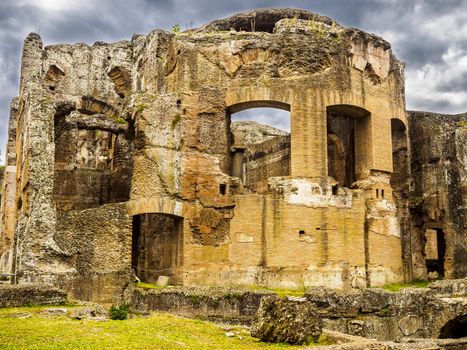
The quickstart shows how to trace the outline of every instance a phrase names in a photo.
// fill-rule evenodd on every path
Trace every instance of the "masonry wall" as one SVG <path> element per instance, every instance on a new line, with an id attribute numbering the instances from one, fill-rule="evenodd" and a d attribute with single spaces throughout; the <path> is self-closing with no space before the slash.
<path id="1" fill-rule="evenodd" d="M 250 145 L 244 153 L 244 160 L 243 164 L 244 170 L 244 186 L 253 191 L 259 193 L 268 192 L 268 178 L 278 176 L 288 176 L 290 172 L 290 136 L 279 136 L 262 142 L 262 143 Z"/>
<path id="2" fill-rule="evenodd" d="M 64 281 L 65 288 L 85 299 L 108 299 L 116 296 L 124 281 L 130 281 L 131 251 L 131 216 L 153 213 L 183 218 L 181 251 L 183 255 L 176 284 L 233 284 L 367 286 L 403 280 L 399 214 L 392 195 L 390 176 L 393 169 L 391 139 L 391 118 L 406 124 L 403 85 L 403 66 L 392 54 L 389 44 L 379 37 L 354 29 L 345 28 L 328 18 L 297 10 L 264 10 L 263 18 L 276 18 L 275 27 L 265 31 L 232 31 L 222 26 L 241 19 L 236 17 L 177 35 L 160 30 L 122 42 L 49 46 L 44 48 L 38 34 L 31 34 L 25 41 L 16 132 L 15 246 L 13 271 L 17 272 L 19 281 Z M 265 159 L 267 182 L 261 179 L 260 194 L 252 194 L 240 178 L 231 176 L 233 143 L 230 127 L 230 113 L 251 107 L 275 107 L 290 110 L 290 158 L 286 161 L 287 145 L 283 142 L 261 145 L 281 154 L 277 159 Z M 355 121 L 355 182 L 344 187 L 328 174 L 327 117 L 329 108 L 344 112 Z M 67 241 L 82 231 L 90 242 Z M 116 286 L 107 293 L 104 286 Z"/>
<path id="3" fill-rule="evenodd" d="M 412 168 L 413 189 L 410 195 L 411 209 L 411 242 L 413 274 L 414 278 L 425 278 L 427 273 L 426 262 L 427 254 L 425 243 L 426 229 L 440 229 L 446 245 L 445 256 L 441 257 L 444 261 L 444 273 L 446 278 L 465 277 L 467 270 L 466 260 L 467 256 L 467 249 L 465 235 L 466 169 L 465 161 L 466 157 L 465 142 L 466 136 L 465 115 L 445 115 L 423 112 L 409 112 L 410 137 L 412 152 L 411 164 Z"/>

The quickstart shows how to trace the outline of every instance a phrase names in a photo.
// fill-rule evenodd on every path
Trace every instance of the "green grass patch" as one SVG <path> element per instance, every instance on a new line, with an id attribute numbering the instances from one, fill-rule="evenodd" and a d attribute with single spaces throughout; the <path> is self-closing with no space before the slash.
<path id="1" fill-rule="evenodd" d="M 226 332 L 218 325 L 205 321 L 188 319 L 167 314 L 152 314 L 148 317 L 136 317 L 122 321 L 110 321 L 74 320 L 65 316 L 52 317 L 38 314 L 45 307 L 18 308 L 0 309 L 0 349 L 146 349 L 274 349 L 298 349 L 302 347 L 283 344 L 275 344 L 263 343 L 249 336 L 248 330 L 242 327 L 233 327 L 234 337 L 225 337 Z M 33 314 L 28 318 L 16 318 L 8 315 L 26 313 Z"/>
<path id="2" fill-rule="evenodd" d="M 289 296 L 298 296 L 300 297 L 304 295 L 306 291 L 305 288 L 295 288 L 297 289 L 291 288 L 276 288 L 268 287 L 256 286 L 252 286 L 248 289 L 255 290 L 259 290 L 268 291 L 272 292 L 276 294 L 280 297 Z"/>
<path id="3" fill-rule="evenodd" d="M 389 291 L 396 292 L 402 290 L 400 289 L 409 288 L 426 288 L 429 283 L 428 281 L 416 280 L 418 281 L 413 281 L 409 283 L 396 283 L 384 285 L 382 288 Z"/>
<path id="4" fill-rule="evenodd" d="M 134 284 L 136 285 L 135 286 L 140 288 L 147 289 L 162 289 L 169 288 L 169 286 L 161 287 L 163 286 L 158 286 L 154 284 L 142 282 L 138 282 Z"/>

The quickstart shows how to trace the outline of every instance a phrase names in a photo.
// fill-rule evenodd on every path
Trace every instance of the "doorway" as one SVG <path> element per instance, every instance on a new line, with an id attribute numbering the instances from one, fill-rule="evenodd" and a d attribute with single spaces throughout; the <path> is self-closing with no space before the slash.
<path id="1" fill-rule="evenodd" d="M 170 284 L 179 284 L 181 281 L 181 269 L 183 265 L 183 218 L 166 214 L 151 213 L 133 216 L 133 223 L 132 248 L 132 267 L 136 275 L 142 282 L 151 283 L 156 283 L 159 276 L 168 276 L 170 279 Z"/>

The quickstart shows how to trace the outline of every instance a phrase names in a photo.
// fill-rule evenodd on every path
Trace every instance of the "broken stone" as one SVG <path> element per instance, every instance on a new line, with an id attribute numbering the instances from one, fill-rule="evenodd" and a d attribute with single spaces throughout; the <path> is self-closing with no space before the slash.
<path id="1" fill-rule="evenodd" d="M 322 332 L 323 325 L 322 320 L 318 313 L 315 305 L 303 298 L 293 299 L 289 298 L 267 297 L 262 299 L 251 331 L 251 335 L 266 342 L 284 342 L 292 344 L 309 344 L 318 340 Z"/>
<path id="2" fill-rule="evenodd" d="M 47 308 L 42 311 L 43 315 L 44 314 L 52 316 L 62 316 L 67 315 L 67 311 L 68 312 L 66 308 Z"/>
<path id="3" fill-rule="evenodd" d="M 107 319 L 108 317 L 108 313 L 106 309 L 102 306 L 97 304 L 90 304 L 92 305 L 77 308 L 72 311 L 71 310 L 70 316 L 71 318 L 80 320 L 85 319 L 91 319 L 98 320 Z"/>

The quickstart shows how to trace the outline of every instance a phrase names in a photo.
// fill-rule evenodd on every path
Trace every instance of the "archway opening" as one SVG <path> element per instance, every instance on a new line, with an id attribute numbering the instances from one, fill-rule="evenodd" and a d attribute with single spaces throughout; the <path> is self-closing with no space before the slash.
<path id="1" fill-rule="evenodd" d="M 230 175 L 241 179 L 244 187 L 251 192 L 263 193 L 268 191 L 268 178 L 279 176 L 289 176 L 291 163 L 290 155 L 291 151 L 290 116 L 289 105 L 277 102 L 265 101 L 257 101 L 238 105 L 231 107 L 228 112 L 231 121 L 230 125 L 231 135 L 231 171 Z"/>
<path id="2" fill-rule="evenodd" d="M 366 155 L 370 146 L 368 138 L 365 134 L 368 127 L 370 112 L 356 106 L 344 105 L 327 106 L 327 147 L 328 169 L 328 175 L 336 180 L 338 186 L 350 187 L 364 171 L 366 164 Z"/>
<path id="3" fill-rule="evenodd" d="M 181 280 L 181 270 L 183 263 L 183 218 L 171 215 L 155 213 L 150 213 L 133 216 L 132 255 L 132 268 L 139 279 L 144 282 L 151 283 L 156 283 L 159 276 L 169 276 L 171 284 L 179 284 Z"/>
<path id="4" fill-rule="evenodd" d="M 393 118 L 391 121 L 391 133 L 392 147 L 393 169 L 391 176 L 390 182 L 393 189 L 393 194 L 399 198 L 400 198 L 407 194 L 408 186 L 408 159 L 407 136 L 406 128 L 404 124 L 401 120 Z"/>
<path id="5" fill-rule="evenodd" d="M 102 114 L 83 113 L 75 110 L 65 115 L 59 114 L 54 117 L 54 141 L 55 145 L 54 164 L 54 186 L 53 191 L 55 203 L 58 209 L 65 211 L 97 207 L 104 204 L 121 202 L 129 200 L 130 185 L 133 163 L 133 143 L 131 131 L 125 121 L 118 123 Z"/>
<path id="6" fill-rule="evenodd" d="M 441 328 L 439 338 L 443 339 L 450 338 L 457 339 L 467 337 L 467 314 L 463 315 L 455 318 L 449 321 Z"/>

